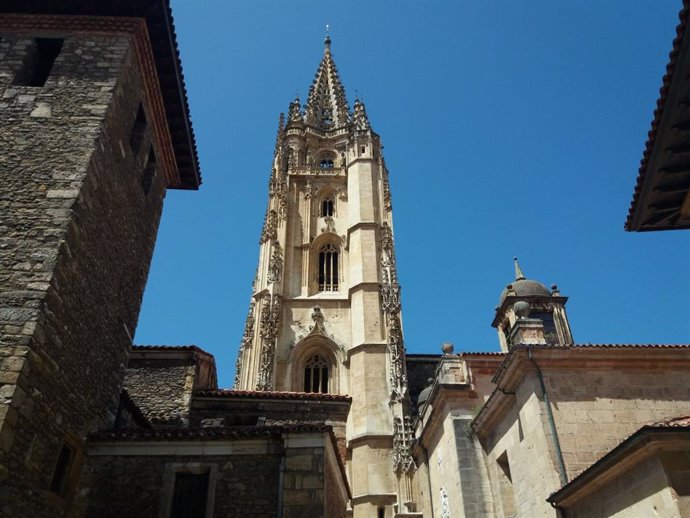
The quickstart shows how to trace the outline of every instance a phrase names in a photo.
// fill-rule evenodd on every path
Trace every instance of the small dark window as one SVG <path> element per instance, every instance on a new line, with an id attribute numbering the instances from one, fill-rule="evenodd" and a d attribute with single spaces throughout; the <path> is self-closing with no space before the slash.
<path id="1" fill-rule="evenodd" d="M 321 169 L 331 169 L 335 166 L 333 160 L 329 159 L 322 159 L 319 165 Z"/>
<path id="2" fill-rule="evenodd" d="M 154 151 L 152 146 L 149 152 L 147 163 L 143 173 L 142 182 L 143 187 L 145 195 L 149 193 L 155 178 L 156 168 L 156 159 Z"/>
<path id="3" fill-rule="evenodd" d="M 58 458 L 53 475 L 50 487 L 51 491 L 59 495 L 64 495 L 66 483 L 70 469 L 74 459 L 75 451 L 63 442 Z"/>
<path id="4" fill-rule="evenodd" d="M 319 291 L 338 291 L 338 251 L 333 245 L 328 244 L 321 248 L 319 255 L 319 268 L 318 277 Z"/>
<path id="5" fill-rule="evenodd" d="M 137 155 L 145 134 L 147 122 L 143 106 L 139 104 L 137 115 L 131 130 L 129 143 L 134 155 Z"/>
<path id="6" fill-rule="evenodd" d="M 175 474 L 175 483 L 170 518 L 204 518 L 206 511 L 206 505 L 208 490 L 208 485 L 209 473 L 197 474 L 180 472 Z"/>
<path id="7" fill-rule="evenodd" d="M 366 148 L 367 147 L 363 146 L 361 148 L 361 152 L 363 155 L 366 151 Z"/>
<path id="8" fill-rule="evenodd" d="M 40 87 L 44 86 L 49 76 L 55 61 L 61 50 L 65 39 L 43 38 L 36 38 L 34 41 L 34 48 L 29 51 L 29 54 L 24 61 L 23 66 L 15 77 L 14 84 L 21 86 Z"/>
<path id="9" fill-rule="evenodd" d="M 328 196 L 329 197 L 324 198 L 322 202 L 321 209 L 321 217 L 334 216 L 334 202 L 332 197 Z"/>
<path id="10" fill-rule="evenodd" d="M 553 316 L 553 314 L 547 311 L 532 311 L 528 317 L 538 319 L 543 322 L 545 338 L 547 342 L 552 345 L 558 343 L 558 337 L 555 322 Z"/>
<path id="11" fill-rule="evenodd" d="M 318 355 L 313 355 L 305 364 L 304 375 L 304 391 L 310 393 L 328 393 L 328 383 L 329 373 L 328 364 L 325 359 Z"/>
<path id="12" fill-rule="evenodd" d="M 385 518 L 385 508 L 381 507 L 379 507 L 378 510 L 378 518 Z"/>

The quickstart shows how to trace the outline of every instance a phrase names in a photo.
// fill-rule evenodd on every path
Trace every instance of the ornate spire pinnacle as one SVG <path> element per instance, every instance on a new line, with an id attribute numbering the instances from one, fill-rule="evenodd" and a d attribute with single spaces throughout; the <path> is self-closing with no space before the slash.
<path id="1" fill-rule="evenodd" d="M 358 99 L 356 99 L 354 105 L 353 123 L 356 130 L 366 130 L 370 129 L 370 125 L 364 104 Z"/>
<path id="2" fill-rule="evenodd" d="M 331 41 L 329 32 L 330 28 L 328 24 L 326 24 L 326 35 L 324 41 L 325 46 L 327 49 L 331 49 L 330 48 Z"/>
<path id="3" fill-rule="evenodd" d="M 515 276 L 516 276 L 515 280 L 523 280 L 526 278 L 525 277 L 522 271 L 518 262 L 518 258 L 514 257 L 515 272 Z"/>
<path id="4" fill-rule="evenodd" d="M 306 123 L 320 129 L 328 130 L 344 126 L 348 123 L 348 115 L 349 109 L 344 90 L 331 54 L 330 47 L 331 40 L 327 31 L 325 42 L 324 55 L 317 70 L 314 81 L 310 88 L 306 105 Z"/>

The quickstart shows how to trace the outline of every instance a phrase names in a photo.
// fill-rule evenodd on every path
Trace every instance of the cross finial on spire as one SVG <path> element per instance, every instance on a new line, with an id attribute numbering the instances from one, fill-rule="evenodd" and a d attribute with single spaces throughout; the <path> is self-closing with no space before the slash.
<path id="1" fill-rule="evenodd" d="M 328 48 L 329 50 L 331 42 L 330 33 L 330 27 L 327 23 L 326 26 L 326 34 L 324 42 L 327 50 Z"/>
<path id="2" fill-rule="evenodd" d="M 525 279 L 525 277 L 522 271 L 518 262 L 518 258 L 514 256 L 515 273 L 516 279 L 514 280 L 518 280 Z"/>

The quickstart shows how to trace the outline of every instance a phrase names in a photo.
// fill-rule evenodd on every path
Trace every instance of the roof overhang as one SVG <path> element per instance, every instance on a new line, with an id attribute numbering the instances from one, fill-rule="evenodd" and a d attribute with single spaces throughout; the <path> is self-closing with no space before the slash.
<path id="1" fill-rule="evenodd" d="M 661 426 L 644 426 L 623 442 L 547 499 L 554 506 L 567 508 L 589 496 L 623 473 L 630 472 L 637 465 L 644 460 L 662 452 L 673 451 L 687 452 L 690 447 L 690 427 L 679 427 L 669 428 Z"/>
<path id="2" fill-rule="evenodd" d="M 679 23 L 670 56 L 642 159 L 631 205 L 624 228 L 629 231 L 646 231 L 690 228 L 690 80 L 690 36 L 686 30 L 690 8 L 690 0 L 684 0 Z"/>

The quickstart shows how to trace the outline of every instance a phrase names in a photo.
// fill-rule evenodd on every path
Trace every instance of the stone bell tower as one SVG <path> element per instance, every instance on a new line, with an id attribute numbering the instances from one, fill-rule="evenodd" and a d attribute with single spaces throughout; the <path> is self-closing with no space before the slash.
<path id="1" fill-rule="evenodd" d="M 390 190 L 379 136 L 372 130 L 363 103 L 357 99 L 351 111 L 330 50 L 330 38 L 326 37 L 324 53 L 304 107 L 298 97 L 290 104 L 287 119 L 281 113 L 269 184 L 269 200 L 260 242 L 259 262 L 237 365 L 235 388 L 240 390 L 316 392 L 352 395 L 352 404 L 347 426 L 348 470 L 353 492 L 354 516 L 400 517 L 415 509 L 411 478 L 414 465 L 409 450 L 411 432 L 406 414 L 407 384 L 400 314 L 400 289 L 396 272 Z"/>
<path id="2" fill-rule="evenodd" d="M 541 321 L 545 343 L 549 345 L 566 345 L 573 344 L 573 338 L 565 307 L 568 298 L 561 295 L 557 285 L 553 284 L 550 291 L 542 282 L 526 278 L 518 262 L 517 256 L 514 260 L 515 270 L 515 280 L 505 286 L 501 294 L 499 304 L 495 309 L 495 317 L 491 325 L 497 329 L 501 349 L 506 353 L 516 340 L 512 335 L 513 328 L 520 315 L 516 314 L 514 305 L 518 302 L 528 302 L 527 313 L 522 316 Z"/>

